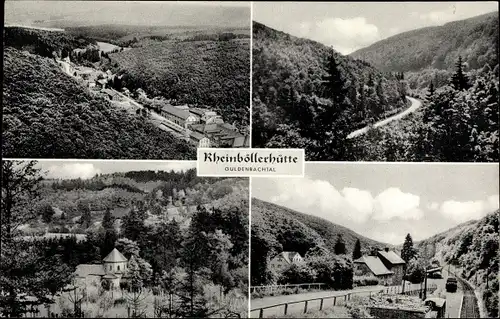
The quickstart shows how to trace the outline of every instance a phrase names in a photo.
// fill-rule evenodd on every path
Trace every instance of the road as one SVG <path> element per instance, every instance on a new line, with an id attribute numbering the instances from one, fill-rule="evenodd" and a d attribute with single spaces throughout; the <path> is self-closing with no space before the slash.
<path id="1" fill-rule="evenodd" d="M 411 106 L 403 111 L 399 113 L 377 122 L 372 126 L 376 128 L 384 126 L 393 121 L 401 119 L 421 107 L 422 102 L 414 98 L 407 96 L 406 98 L 411 102 Z M 364 134 L 370 130 L 370 126 L 365 126 L 365 127 L 357 130 L 351 133 L 346 137 L 349 139 L 354 138 Z"/>
<path id="2" fill-rule="evenodd" d="M 371 293 L 380 291 L 389 288 L 384 286 L 373 286 L 369 287 L 356 287 L 352 290 L 338 291 L 331 290 L 327 291 L 320 291 L 289 295 L 271 296 L 262 298 L 252 299 L 250 308 L 255 309 L 269 306 L 289 302 L 300 301 L 308 299 L 321 298 L 333 296 L 342 296 L 348 293 L 354 293 L 358 296 L 369 296 Z M 273 316 L 279 316 L 284 314 L 284 306 L 279 307 L 264 309 L 264 317 Z M 304 308 L 304 303 L 290 304 L 287 311 L 288 314 L 301 314 Z M 310 301 L 308 304 L 308 309 L 319 309 L 320 301 Z M 333 304 L 333 299 L 325 299 L 324 304 L 325 308 Z M 253 318 L 259 316 L 259 310 L 251 312 L 250 317 Z M 338 303 L 344 300 L 344 296 L 337 299 L 337 303 Z"/>
<path id="3" fill-rule="evenodd" d="M 462 301 L 463 293 L 459 286 L 456 292 L 452 293 L 446 291 L 445 284 L 446 286 L 446 280 L 449 276 L 453 276 L 448 273 L 446 267 L 444 267 L 442 273 L 443 279 L 428 279 L 428 284 L 433 283 L 437 285 L 437 289 L 432 295 L 428 295 L 427 298 L 434 297 L 446 298 L 446 317 L 453 318 L 458 318 Z"/>

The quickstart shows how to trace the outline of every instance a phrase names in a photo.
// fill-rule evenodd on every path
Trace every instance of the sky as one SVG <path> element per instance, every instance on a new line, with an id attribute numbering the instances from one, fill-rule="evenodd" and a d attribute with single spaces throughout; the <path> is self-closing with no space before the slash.
<path id="1" fill-rule="evenodd" d="M 348 54 L 388 37 L 399 33 L 424 27 L 442 25 L 448 22 L 464 19 L 498 10 L 498 2 L 340 2 L 323 3 L 318 2 L 254 2 L 252 9 L 253 20 L 264 24 L 275 29 L 297 36 L 312 39 L 334 48 L 342 54 Z"/>
<path id="2" fill-rule="evenodd" d="M 181 171 L 196 167 L 196 161 L 128 161 L 106 160 L 84 161 L 86 160 L 65 160 L 61 161 L 55 160 L 39 160 L 37 167 L 41 168 L 44 173 L 46 178 L 63 179 L 67 179 L 78 178 L 87 179 L 91 178 L 97 174 L 104 174 L 120 172 L 148 170 Z"/>
<path id="3" fill-rule="evenodd" d="M 305 178 L 252 178 L 252 197 L 277 204 L 300 212 L 317 216 L 349 228 L 362 235 L 389 244 L 403 244 L 406 234 L 410 233 L 414 240 L 421 240 L 470 220 L 478 219 L 499 208 L 499 164 L 442 164 L 330 163 L 306 163 Z"/>
<path id="4" fill-rule="evenodd" d="M 110 24 L 143 25 L 168 26 L 199 26 L 204 25 L 230 27 L 250 27 L 250 3 L 206 1 L 181 2 L 177 1 L 164 2 L 160 1 L 5 1 L 5 23 L 14 24 L 33 25 L 35 20 L 61 20 L 68 25 L 87 25 Z"/>

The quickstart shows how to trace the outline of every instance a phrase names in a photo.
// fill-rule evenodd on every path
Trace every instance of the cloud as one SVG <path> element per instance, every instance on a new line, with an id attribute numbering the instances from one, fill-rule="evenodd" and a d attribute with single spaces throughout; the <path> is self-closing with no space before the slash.
<path id="1" fill-rule="evenodd" d="M 439 203 L 435 202 L 432 202 L 428 204 L 427 207 L 429 210 L 433 210 L 434 211 L 438 210 L 440 206 Z"/>
<path id="2" fill-rule="evenodd" d="M 423 212 L 419 209 L 420 197 L 409 193 L 404 193 L 398 188 L 391 187 L 385 190 L 376 196 L 374 203 L 374 211 L 373 218 L 377 220 L 388 220 L 394 218 L 398 218 L 406 220 L 409 219 L 419 219 L 423 217 Z"/>
<path id="3" fill-rule="evenodd" d="M 449 200 L 442 203 L 440 208 L 440 212 L 444 215 L 452 219 L 457 222 L 463 222 L 474 219 L 479 219 L 487 214 L 499 209 L 499 195 L 493 195 L 484 200 L 469 201 L 463 202 L 453 200 Z"/>
<path id="4" fill-rule="evenodd" d="M 333 47 L 336 50 L 343 54 L 348 54 L 358 49 L 373 43 L 381 38 L 377 26 L 368 23 L 364 17 L 355 17 L 353 18 L 329 18 L 314 23 L 308 22 L 303 22 L 299 24 L 298 29 L 299 36 L 309 38 Z"/>
<path id="5" fill-rule="evenodd" d="M 66 163 L 61 165 L 53 165 L 48 168 L 47 177 L 50 178 L 57 178 L 68 179 L 79 178 L 86 179 L 91 178 L 97 174 L 98 174 L 102 171 L 97 168 L 91 163 Z"/>
<path id="6" fill-rule="evenodd" d="M 365 222 L 371 218 L 380 221 L 385 221 L 397 218 L 404 220 L 413 219 L 419 219 L 423 216 L 423 212 L 418 208 L 420 201 L 419 196 L 402 192 L 396 188 L 390 188 L 384 191 L 374 198 L 369 191 L 350 187 L 346 187 L 339 191 L 330 183 L 322 180 L 314 180 L 307 178 L 303 178 L 285 179 L 277 181 L 276 188 L 277 195 L 271 198 L 272 202 L 300 211 L 318 216 L 334 222 L 345 221 L 355 223 L 361 223 Z"/>

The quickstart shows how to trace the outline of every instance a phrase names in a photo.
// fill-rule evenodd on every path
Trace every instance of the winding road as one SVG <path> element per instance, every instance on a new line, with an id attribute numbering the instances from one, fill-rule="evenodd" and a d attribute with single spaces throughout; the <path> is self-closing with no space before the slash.
<path id="1" fill-rule="evenodd" d="M 407 96 L 406 98 L 411 102 L 411 106 L 403 111 L 399 113 L 377 122 L 372 126 L 376 128 L 387 125 L 389 123 L 395 120 L 398 120 L 415 111 L 422 105 L 422 102 L 414 98 Z M 349 139 L 354 138 L 364 134 L 370 129 L 370 126 L 366 126 L 362 128 L 355 131 L 351 133 L 346 137 Z"/>

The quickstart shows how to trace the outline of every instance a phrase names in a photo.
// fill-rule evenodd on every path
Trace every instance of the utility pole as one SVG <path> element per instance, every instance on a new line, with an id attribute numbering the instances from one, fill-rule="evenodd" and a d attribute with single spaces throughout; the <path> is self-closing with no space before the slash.
<path id="1" fill-rule="evenodd" d="M 426 300 L 427 292 L 427 267 L 425 268 L 424 283 L 424 290 L 423 294 L 424 298 L 423 297 L 424 302 Z"/>

